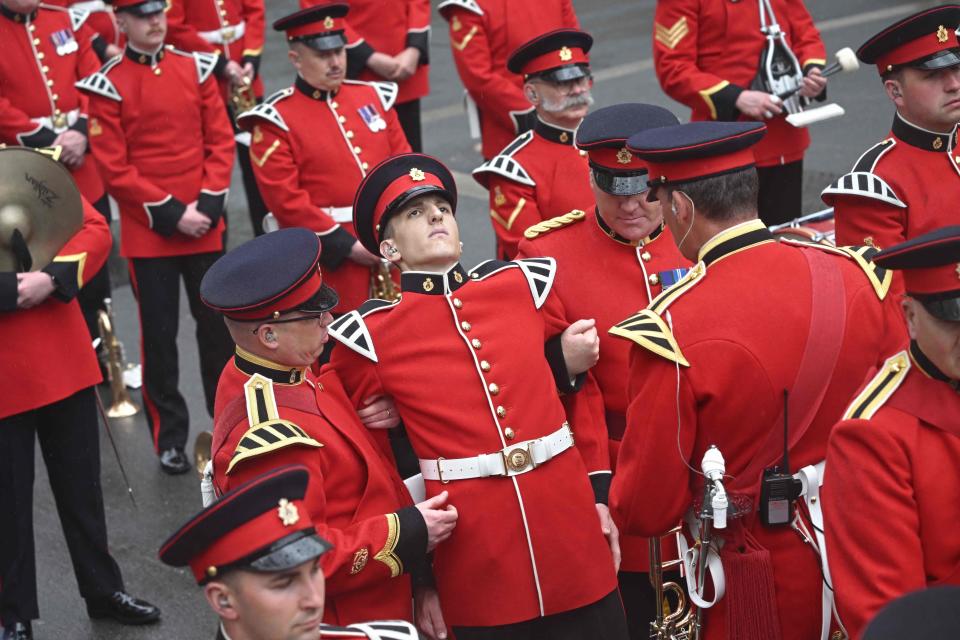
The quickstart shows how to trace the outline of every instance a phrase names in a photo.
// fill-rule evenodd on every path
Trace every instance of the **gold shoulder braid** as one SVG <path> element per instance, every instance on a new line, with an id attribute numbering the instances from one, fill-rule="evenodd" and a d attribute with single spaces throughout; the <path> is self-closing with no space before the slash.
<path id="1" fill-rule="evenodd" d="M 567 226 L 585 218 L 586 214 L 585 211 L 575 209 L 567 213 L 541 222 L 531 226 L 524 231 L 524 237 L 528 239 L 534 239 L 553 230 Z"/>

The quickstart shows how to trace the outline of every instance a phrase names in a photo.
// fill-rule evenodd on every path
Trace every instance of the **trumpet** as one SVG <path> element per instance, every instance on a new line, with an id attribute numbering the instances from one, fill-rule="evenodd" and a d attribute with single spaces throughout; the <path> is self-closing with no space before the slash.
<path id="1" fill-rule="evenodd" d="M 256 107 L 257 103 L 256 96 L 254 95 L 251 79 L 245 76 L 240 81 L 231 83 L 230 102 L 233 110 L 234 120 L 244 113 Z"/>
<path id="2" fill-rule="evenodd" d="M 401 295 L 391 275 L 391 267 L 389 262 L 385 260 L 380 260 L 378 264 L 371 267 L 369 292 L 370 298 L 374 298 L 381 299 L 393 302 L 399 300 Z"/>
<path id="3" fill-rule="evenodd" d="M 98 328 L 108 359 L 108 379 L 110 384 L 112 399 L 110 407 L 106 411 L 107 416 L 111 418 L 129 417 L 138 413 L 140 409 L 138 405 L 132 401 L 123 380 L 123 346 L 117 337 L 113 328 L 113 317 L 111 299 L 107 298 L 103 300 L 107 309 L 98 311 Z"/>

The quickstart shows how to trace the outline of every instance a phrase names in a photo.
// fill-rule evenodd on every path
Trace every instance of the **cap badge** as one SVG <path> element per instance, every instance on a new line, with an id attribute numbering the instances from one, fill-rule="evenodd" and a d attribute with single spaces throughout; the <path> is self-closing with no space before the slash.
<path id="1" fill-rule="evenodd" d="M 422 169 L 416 168 L 412 168 L 409 173 L 410 179 L 417 182 L 425 180 L 425 175 Z"/>
<path id="2" fill-rule="evenodd" d="M 572 51 L 567 46 L 563 46 L 559 51 L 559 57 L 561 61 L 566 62 L 570 61 L 572 59 L 573 55 Z"/>
<path id="3" fill-rule="evenodd" d="M 932 143 L 933 149 L 937 150 L 941 149 L 943 145 L 943 141 L 941 137 L 937 136 Z"/>
<path id="4" fill-rule="evenodd" d="M 423 283 L 422 287 L 424 291 L 429 292 L 434 289 L 434 284 L 431 278 L 426 278 Z"/>
<path id="5" fill-rule="evenodd" d="M 632 160 L 633 156 L 631 152 L 625 147 L 618 151 L 617 156 L 617 160 L 619 164 L 629 164 Z"/>
<path id="6" fill-rule="evenodd" d="M 323 24 L 324 28 L 328 29 L 333 29 L 334 25 L 334 20 L 332 17 L 328 16 L 324 18 Z"/>
<path id="7" fill-rule="evenodd" d="M 299 520 L 299 514 L 296 505 L 284 498 L 279 501 L 278 512 L 278 516 L 284 526 L 291 526 L 296 524 Z"/>
<path id="8" fill-rule="evenodd" d="M 948 31 L 943 25 L 939 25 L 936 35 L 939 43 L 946 43 L 949 37 Z"/>

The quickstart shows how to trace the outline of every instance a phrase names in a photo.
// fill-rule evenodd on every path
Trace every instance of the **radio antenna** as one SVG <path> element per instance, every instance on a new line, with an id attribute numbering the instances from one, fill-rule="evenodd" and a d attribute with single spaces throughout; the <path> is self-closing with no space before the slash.
<path id="1" fill-rule="evenodd" d="M 788 419 L 788 391 L 784 388 L 783 395 L 783 414 L 784 418 L 783 439 L 783 446 L 782 473 L 789 474 L 789 462 L 788 439 L 789 424 Z"/>

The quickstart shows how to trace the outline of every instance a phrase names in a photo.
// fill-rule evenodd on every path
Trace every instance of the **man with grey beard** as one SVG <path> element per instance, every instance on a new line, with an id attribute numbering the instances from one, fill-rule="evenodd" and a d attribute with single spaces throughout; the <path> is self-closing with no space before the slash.
<path id="1" fill-rule="evenodd" d="M 498 154 L 473 171 L 474 178 L 489 191 L 490 214 L 497 239 L 498 258 L 513 259 L 525 229 L 542 221 L 565 214 L 575 209 L 584 210 L 593 206 L 594 198 L 589 181 L 589 170 L 586 154 L 574 147 L 574 132 L 593 103 L 591 92 L 593 82 L 587 54 L 593 42 L 589 34 L 573 29 L 559 29 L 534 38 L 518 48 L 509 58 L 507 66 L 511 72 L 524 75 L 524 95 L 534 105 L 537 119 L 533 129 L 520 135 Z"/>

